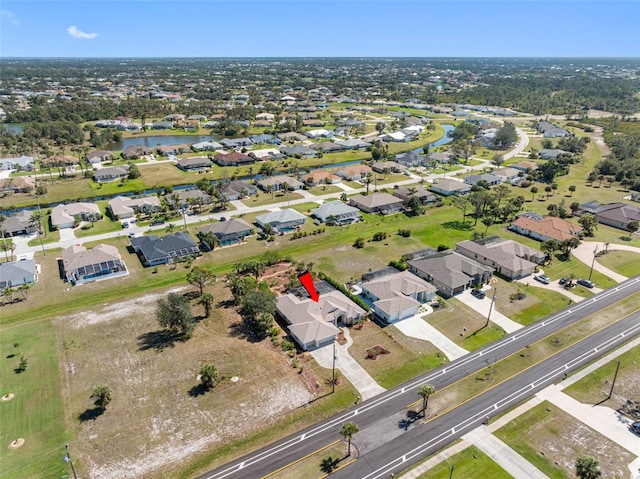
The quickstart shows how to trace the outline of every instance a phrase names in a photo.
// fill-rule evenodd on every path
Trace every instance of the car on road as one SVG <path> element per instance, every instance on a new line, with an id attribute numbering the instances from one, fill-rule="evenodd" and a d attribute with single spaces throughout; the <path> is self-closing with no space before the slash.
<path id="1" fill-rule="evenodd" d="M 578 282 L 578 284 L 590 289 L 594 287 L 594 283 L 590 280 L 584 279 L 578 279 L 577 284 Z"/>
<path id="2" fill-rule="evenodd" d="M 129 227 L 129 223 L 127 222 L 122 222 L 122 228 L 124 229 Z"/>
<path id="3" fill-rule="evenodd" d="M 161 225 L 165 223 L 165 220 L 159 219 L 155 220 L 150 223 L 150 226 L 154 226 Z"/>
<path id="4" fill-rule="evenodd" d="M 559 282 L 560 285 L 564 285 L 568 283 L 569 279 L 569 278 L 564 277 L 560 279 Z"/>
<path id="5" fill-rule="evenodd" d="M 481 299 L 485 298 L 486 295 L 484 291 L 480 289 L 472 289 L 471 291 L 471 295 L 479 299 Z"/>
<path id="6" fill-rule="evenodd" d="M 550 283 L 550 279 L 548 276 L 541 274 L 542 275 L 537 275 L 533 278 L 540 282 L 544 284 L 548 284 Z"/>
<path id="7" fill-rule="evenodd" d="M 629 427 L 630 430 L 635 433 L 640 435 L 640 422 L 633 422 Z"/>

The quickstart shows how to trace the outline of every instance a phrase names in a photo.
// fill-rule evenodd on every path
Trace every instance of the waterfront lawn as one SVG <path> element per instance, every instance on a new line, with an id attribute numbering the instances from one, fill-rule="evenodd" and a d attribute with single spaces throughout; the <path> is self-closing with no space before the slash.
<path id="1" fill-rule="evenodd" d="M 70 439 L 65 435 L 63 401 L 59 393 L 60 387 L 57 348 L 59 344 L 50 321 L 37 321 L 22 325 L 3 327 L 0 331 L 0 348 L 3 352 L 0 362 L 0 382 L 2 386 L 2 395 L 10 393 L 14 395 L 13 399 L 1 402 L 2 414 L 2 426 L 0 430 L 0 462 L 2 466 L 2 477 L 8 479 L 17 479 L 51 477 L 60 477 L 69 472 L 68 466 L 62 460 L 65 453 L 64 444 Z M 25 370 L 19 373 L 15 371 L 19 364 L 21 355 L 29 362 Z M 24 446 L 14 449 L 8 445 L 19 437 L 25 439 Z M 11 305 L 2 308 L 6 311 Z"/>

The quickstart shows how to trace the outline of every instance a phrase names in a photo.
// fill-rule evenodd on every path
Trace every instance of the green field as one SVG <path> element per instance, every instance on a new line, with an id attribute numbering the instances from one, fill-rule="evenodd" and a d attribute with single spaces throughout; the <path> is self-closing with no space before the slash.
<path id="1" fill-rule="evenodd" d="M 476 447 L 472 445 L 460 452 L 448 458 L 446 462 L 442 462 L 418 477 L 418 479 L 449 479 L 458 477 L 463 478 L 486 479 L 509 479 L 513 477 Z"/>

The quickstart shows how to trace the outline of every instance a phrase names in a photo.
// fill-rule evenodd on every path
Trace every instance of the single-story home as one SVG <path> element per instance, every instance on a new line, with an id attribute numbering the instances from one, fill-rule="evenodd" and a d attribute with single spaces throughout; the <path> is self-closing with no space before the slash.
<path id="1" fill-rule="evenodd" d="M 274 148 L 266 148 L 264 149 L 253 150 L 249 152 L 248 151 L 248 155 L 257 160 L 264 161 L 274 161 L 286 158 L 278 149 Z"/>
<path id="2" fill-rule="evenodd" d="M 253 146 L 253 141 L 249 138 L 236 138 L 232 139 L 227 138 L 220 140 L 220 144 L 224 147 L 229 149 L 244 148 Z"/>
<path id="3" fill-rule="evenodd" d="M 278 176 L 266 177 L 261 179 L 257 182 L 257 186 L 266 191 L 277 191 L 284 189 L 285 183 L 289 190 L 298 190 L 304 188 L 304 184 L 294 178 L 284 175 L 276 175 Z"/>
<path id="4" fill-rule="evenodd" d="M 561 155 L 566 155 L 573 156 L 573 153 L 560 149 L 542 149 L 538 152 L 540 159 L 547 160 L 553 159 L 557 159 Z"/>
<path id="5" fill-rule="evenodd" d="M 390 267 L 363 275 L 362 296 L 373 304 L 375 314 L 389 324 L 418 314 L 421 305 L 434 299 L 436 291 L 436 287 L 408 271 L 401 272 L 394 268 Z"/>
<path id="6" fill-rule="evenodd" d="M 98 164 L 102 162 L 111 160 L 113 157 L 113 152 L 105 150 L 95 150 L 86 154 L 86 159 L 89 163 L 94 164 Z"/>
<path id="7" fill-rule="evenodd" d="M 333 200 L 335 201 L 325 202 L 319 207 L 312 210 L 312 215 L 323 223 L 332 223 L 340 225 L 353 223 L 362 220 L 362 216 L 357 208 L 350 206 L 339 200 Z"/>
<path id="8" fill-rule="evenodd" d="M 217 239 L 220 246 L 224 246 L 239 243 L 245 240 L 246 237 L 254 234 L 254 228 L 248 223 L 242 219 L 234 218 L 229 219 L 229 220 L 211 224 L 205 226 L 200 229 L 197 235 L 209 250 L 213 248 L 206 241 L 206 233 L 213 233 Z"/>
<path id="9" fill-rule="evenodd" d="M 189 157 L 177 160 L 176 166 L 184 171 L 198 171 L 210 169 L 214 164 L 206 157 Z"/>
<path id="10" fill-rule="evenodd" d="M 238 166 L 248 164 L 252 164 L 256 162 L 255 158 L 245 154 L 238 152 L 232 152 L 230 153 L 219 153 L 214 156 L 214 160 L 218 165 L 223 166 Z"/>
<path id="11" fill-rule="evenodd" d="M 160 238 L 156 235 L 143 236 L 130 238 L 132 248 L 138 255 L 144 266 L 151 266 L 170 263 L 178 259 L 189 256 L 199 256 L 200 252 L 197 243 L 185 232 L 178 232 Z"/>
<path id="12" fill-rule="evenodd" d="M 129 165 L 124 165 L 122 166 L 113 166 L 96 170 L 94 170 L 93 175 L 93 179 L 98 183 L 103 183 L 115 181 L 128 177 L 129 173 Z"/>
<path id="13" fill-rule="evenodd" d="M 318 169 L 314 170 L 307 174 L 302 176 L 301 179 L 307 186 L 315 186 L 321 184 L 336 184 L 341 182 L 341 178 L 329 171 L 324 169 Z"/>
<path id="14" fill-rule="evenodd" d="M 468 184 L 473 186 L 477 184 L 478 182 L 483 181 L 487 182 L 489 186 L 494 186 L 502 183 L 503 178 L 492 174 L 484 173 L 486 174 L 475 175 L 471 175 L 465 178 L 464 177 L 464 182 Z"/>
<path id="15" fill-rule="evenodd" d="M 307 137 L 301 134 L 294 132 L 288 132 L 284 133 L 281 133 L 277 135 L 278 138 L 285 142 L 303 141 L 307 141 Z"/>
<path id="16" fill-rule="evenodd" d="M 192 204 L 208 205 L 213 203 L 213 198 L 209 195 L 199 189 L 195 188 L 194 189 L 182 190 L 174 190 L 170 197 L 168 199 L 173 205 L 175 197 L 178 204 L 173 206 L 183 209 L 188 207 Z"/>
<path id="17" fill-rule="evenodd" d="M 535 239 L 541 241 L 555 240 L 561 242 L 578 235 L 583 229 L 583 228 L 559 217 L 549 216 L 545 216 L 531 212 L 520 214 L 511 224 L 509 229 L 518 233 Z"/>
<path id="18" fill-rule="evenodd" d="M 425 156 L 414 152 L 409 152 L 405 153 L 398 154 L 394 156 L 394 161 L 402 166 L 407 167 L 424 166 L 426 160 Z"/>
<path id="19" fill-rule="evenodd" d="M 397 197 L 403 200 L 406 204 L 412 196 L 416 196 L 420 200 L 423 205 L 434 204 L 438 202 L 438 198 L 436 195 L 420 186 L 407 186 L 395 185 L 392 194 Z"/>
<path id="20" fill-rule="evenodd" d="M 203 141 L 205 142 L 200 142 L 192 144 L 191 147 L 194 151 L 212 151 L 222 149 L 223 147 L 222 145 L 214 141 Z"/>
<path id="21" fill-rule="evenodd" d="M 102 217 L 99 207 L 94 203 L 77 202 L 79 203 L 73 203 L 58 205 L 51 210 L 51 222 L 52 226 L 59 229 L 66 228 L 72 228 L 76 221 L 76 217 L 83 221 L 88 221 L 91 216 L 97 220 Z"/>
<path id="22" fill-rule="evenodd" d="M 330 138 L 333 136 L 333 132 L 329 130 L 325 129 L 316 129 L 314 130 L 310 130 L 304 133 L 308 138 L 316 139 L 317 138 Z"/>
<path id="23" fill-rule="evenodd" d="M 306 222 L 306 216 L 293 209 L 285 209 L 267 213 L 256 217 L 256 222 L 262 229 L 268 224 L 277 232 L 287 232 L 295 230 Z"/>
<path id="24" fill-rule="evenodd" d="M 111 211 L 113 217 L 120 220 L 133 217 L 135 214 L 140 213 L 148 215 L 160 211 L 161 207 L 160 199 L 156 196 L 147 196 L 135 198 L 129 197 L 119 196 L 109 201 L 109 208 Z"/>
<path id="25" fill-rule="evenodd" d="M 37 278 L 37 267 L 34 259 L 27 259 L 25 260 L 0 263 L 0 290 L 4 290 L 6 288 L 14 288 L 26 284 L 31 284 L 35 282 Z"/>
<path id="26" fill-rule="evenodd" d="M 380 173 L 392 172 L 397 173 L 401 172 L 406 171 L 406 167 L 396 162 L 392 161 L 377 161 L 371 165 L 373 171 Z"/>
<path id="27" fill-rule="evenodd" d="M 618 202 L 604 204 L 600 204 L 596 202 L 589 203 L 584 203 L 579 205 L 580 209 L 578 210 L 578 214 L 591 213 L 598 217 L 599 223 L 625 230 L 627 230 L 627 225 L 634 220 L 640 222 L 640 208 L 626 203 Z"/>
<path id="28" fill-rule="evenodd" d="M 0 158 L 0 170 L 14 170 L 29 171 L 33 170 L 34 166 L 34 158 L 30 156 L 23 155 L 19 157 L 10 157 Z"/>
<path id="29" fill-rule="evenodd" d="M 362 211 L 369 213 L 379 213 L 384 215 L 389 214 L 396 213 L 402 210 L 403 204 L 403 200 L 387 193 L 379 192 L 375 192 L 366 196 L 360 194 L 349 197 L 349 204 L 358 208 Z"/>
<path id="30" fill-rule="evenodd" d="M 258 191 L 257 187 L 251 184 L 244 181 L 238 180 L 231 180 L 233 181 L 226 182 L 222 185 L 221 190 L 222 194 L 226 197 L 228 201 L 234 201 L 249 196 L 256 195 Z"/>
<path id="31" fill-rule="evenodd" d="M 336 143 L 327 141 L 325 142 L 318 143 L 311 145 L 311 148 L 317 151 L 324 153 L 330 153 L 342 151 L 344 148 L 340 145 Z"/>
<path id="32" fill-rule="evenodd" d="M 5 236 L 10 236 L 25 235 L 37 232 L 38 228 L 38 223 L 31 220 L 34 211 L 22 210 L 11 216 L 6 216 L 1 226 Z"/>
<path id="33" fill-rule="evenodd" d="M 544 261 L 545 255 L 541 252 L 517 242 L 510 240 L 506 240 L 495 236 L 475 241 L 467 240 L 457 243 L 455 251 L 486 266 L 493 268 L 496 273 L 513 280 L 522 278 L 533 274 L 537 265 Z"/>
<path id="34" fill-rule="evenodd" d="M 337 326 L 357 322 L 365 316 L 366 312 L 339 291 L 334 290 L 320 295 L 318 302 L 313 301 L 308 297 L 302 298 L 291 293 L 281 296 L 277 299 L 276 308 L 278 313 L 288 325 L 289 333 L 303 350 L 312 350 L 333 343 L 340 332 Z"/>
<path id="35" fill-rule="evenodd" d="M 269 134 L 260 134 L 258 135 L 253 135 L 249 137 L 249 138 L 253 144 L 268 144 L 277 145 L 281 144 L 281 140 L 273 135 Z"/>
<path id="36" fill-rule="evenodd" d="M 512 168 L 514 168 L 519 170 L 523 172 L 531 171 L 535 171 L 538 167 L 538 165 L 534 162 L 526 161 L 522 161 L 520 162 L 514 163 L 509 166 Z"/>
<path id="37" fill-rule="evenodd" d="M 82 284 L 94 281 L 127 275 L 128 271 L 116 247 L 111 245 L 100 244 L 89 250 L 81 245 L 74 245 L 67 248 L 62 253 L 64 273 L 66 281 L 75 285 Z"/>
<path id="38" fill-rule="evenodd" d="M 492 171 L 491 173 L 495 176 L 500 177 L 504 183 L 516 184 L 518 182 L 523 178 L 521 171 L 515 168 L 509 167 L 503 167 L 505 168 L 500 168 Z"/>
<path id="39" fill-rule="evenodd" d="M 369 166 L 361 164 L 354 164 L 345 166 L 335 171 L 336 175 L 350 181 L 357 181 L 361 180 L 365 177 L 370 175 L 374 172 Z"/>
<path id="40" fill-rule="evenodd" d="M 431 191 L 446 196 L 456 195 L 460 196 L 468 194 L 471 192 L 471 185 L 468 184 L 461 181 L 445 178 L 443 179 L 434 179 L 431 187 Z"/>
<path id="41" fill-rule="evenodd" d="M 144 156 L 152 154 L 152 150 L 142 145 L 132 145 L 122 150 L 121 156 L 125 159 L 136 159 Z"/>
<path id="42" fill-rule="evenodd" d="M 16 177 L 12 177 L 6 178 L 0 181 L 0 191 L 7 193 L 28 193 L 32 191 L 35 187 L 35 177 L 31 176 L 18 176 Z"/>
<path id="43" fill-rule="evenodd" d="M 409 271 L 424 279 L 434 285 L 440 294 L 447 297 L 460 293 L 476 284 L 488 283 L 492 276 L 493 269 L 485 266 L 474 260 L 454 251 L 449 250 L 437 253 L 408 261 Z"/>
<path id="44" fill-rule="evenodd" d="M 317 156 L 317 152 L 313 149 L 305 146 L 300 146 L 297 145 L 293 146 L 280 146 L 280 152 L 288 157 L 292 157 L 299 156 L 302 158 L 312 158 Z"/>
<path id="45" fill-rule="evenodd" d="M 161 145 L 157 147 L 157 152 L 161 155 L 167 156 L 170 155 L 176 155 L 184 153 L 188 153 L 191 149 L 191 146 L 188 144 L 175 144 L 173 145 Z"/>
<path id="46" fill-rule="evenodd" d="M 336 143 L 340 145 L 345 149 L 349 150 L 360 149 L 366 149 L 372 146 L 371 144 L 363 140 L 359 139 L 348 139 L 344 140 L 335 140 Z"/>

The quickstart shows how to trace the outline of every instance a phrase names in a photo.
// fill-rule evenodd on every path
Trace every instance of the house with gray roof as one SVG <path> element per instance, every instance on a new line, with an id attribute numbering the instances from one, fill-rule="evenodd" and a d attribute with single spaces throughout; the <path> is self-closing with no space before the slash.
<path id="1" fill-rule="evenodd" d="M 221 188 L 221 193 L 226 197 L 228 201 L 233 201 L 250 196 L 258 194 L 258 188 L 255 186 L 247 182 L 239 180 L 232 180 L 223 184 Z"/>
<path id="2" fill-rule="evenodd" d="M 254 234 L 254 228 L 248 223 L 242 219 L 238 218 L 231 218 L 231 219 L 207 225 L 201 228 L 197 235 L 208 249 L 213 249 L 206 240 L 206 233 L 213 233 L 217 239 L 219 246 L 225 246 L 239 243 L 244 241 L 246 237 Z"/>
<path id="3" fill-rule="evenodd" d="M 304 188 L 304 184 L 296 179 L 285 175 L 277 175 L 275 176 L 262 178 L 257 182 L 257 186 L 266 191 L 278 191 L 283 190 L 286 184 L 289 190 L 299 190 Z"/>
<path id="4" fill-rule="evenodd" d="M 438 197 L 428 190 L 420 186 L 409 186 L 395 185 L 392 194 L 397 197 L 403 200 L 405 204 L 409 201 L 412 196 L 417 196 L 423 205 L 428 205 L 438 203 Z"/>
<path id="5" fill-rule="evenodd" d="M 362 220 L 362 216 L 357 208 L 350 206 L 339 200 L 332 201 L 323 203 L 320 207 L 312 210 L 312 215 L 323 223 L 328 223 L 341 225 L 354 223 Z"/>
<path id="6" fill-rule="evenodd" d="M 306 222 L 306 216 L 293 209 L 285 209 L 283 210 L 273 211 L 256 217 L 256 223 L 263 229 L 268 223 L 276 232 L 281 233 L 289 232 L 297 229 Z"/>
<path id="7" fill-rule="evenodd" d="M 80 245 L 74 245 L 67 248 L 62 253 L 64 273 L 66 281 L 74 285 L 83 284 L 90 282 L 122 276 L 128 274 L 127 269 L 116 247 L 104 244 L 100 244 L 91 249 L 88 249 Z"/>
<path id="8" fill-rule="evenodd" d="M 176 166 L 184 171 L 199 171 L 206 170 L 211 168 L 213 164 L 207 157 L 190 157 L 177 160 Z"/>
<path id="9" fill-rule="evenodd" d="M 311 148 L 317 151 L 324 153 L 329 153 L 341 151 L 344 149 L 342 146 L 334 142 L 326 141 L 327 142 L 322 142 L 311 145 Z"/>
<path id="10" fill-rule="evenodd" d="M 33 170 L 34 166 L 34 157 L 23 155 L 19 157 L 0 158 L 0 170 L 14 170 L 29 171 Z"/>
<path id="11" fill-rule="evenodd" d="M 566 130 L 546 121 L 539 121 L 536 126 L 538 131 L 542 133 L 545 138 L 565 137 L 573 134 Z"/>
<path id="12" fill-rule="evenodd" d="M 317 156 L 317 152 L 313 149 L 305 146 L 294 145 L 296 146 L 280 146 L 280 152 L 289 157 L 294 157 L 299 155 L 302 158 L 313 158 Z"/>
<path id="13" fill-rule="evenodd" d="M 379 213 L 384 215 L 396 213 L 401 211 L 403 207 L 403 200 L 395 196 L 382 192 L 375 192 L 365 196 L 361 194 L 355 195 L 349 198 L 349 204 L 356 207 L 362 211 L 369 213 Z"/>
<path id="14" fill-rule="evenodd" d="M 13 288 L 18 287 L 24 284 L 33 284 L 37 279 L 37 267 L 34 259 L 27 259 L 25 260 L 0 263 L 0 290 L 4 290 L 6 288 Z"/>
<path id="15" fill-rule="evenodd" d="M 109 201 L 109 207 L 113 218 L 121 220 L 134 217 L 138 213 L 146 215 L 152 214 L 161 210 L 161 206 L 160 199 L 156 196 L 147 196 L 135 198 L 131 197 L 119 196 Z"/>
<path id="16" fill-rule="evenodd" d="M 408 261 L 409 271 L 430 283 L 437 288 L 438 292 L 446 298 L 462 292 L 476 284 L 488 283 L 492 276 L 493 269 L 483 265 L 476 261 L 454 251 L 449 250 L 443 252 L 435 253 L 416 259 Z"/>
<path id="17" fill-rule="evenodd" d="M 573 156 L 573 153 L 560 149 L 542 149 L 538 152 L 540 159 L 547 160 L 553 159 L 557 159 L 561 155 L 566 155 Z"/>
<path id="18" fill-rule="evenodd" d="M 143 236 L 130 238 L 132 248 L 138 255 L 144 266 L 151 266 L 170 263 L 185 257 L 194 256 L 199 256 L 200 252 L 197 243 L 185 232 L 172 233 L 161 238 L 156 235 Z"/>
<path id="19" fill-rule="evenodd" d="M 491 172 L 492 174 L 501 178 L 503 183 L 509 183 L 513 185 L 517 183 L 522 180 L 523 176 L 521 171 L 515 168 L 509 167 L 505 167 L 496 169 Z"/>
<path id="20" fill-rule="evenodd" d="M 254 142 L 249 138 L 236 138 L 232 139 L 228 138 L 224 138 L 219 142 L 222 146 L 228 149 L 236 149 L 253 146 Z"/>
<path id="21" fill-rule="evenodd" d="M 418 314 L 421 305 L 434 299 L 436 291 L 434 286 L 409 271 L 399 271 L 394 268 L 386 268 L 378 274 L 373 274 L 373 278 L 362 283 L 362 296 L 373 304 L 373 308 L 376 315 L 389 324 Z"/>
<path id="22" fill-rule="evenodd" d="M 149 148 L 142 145 L 132 145 L 122 150 L 121 156 L 125 159 L 135 159 L 139 158 L 143 156 L 149 155 L 152 153 L 152 149 Z"/>
<path id="23" fill-rule="evenodd" d="M 592 213 L 598 217 L 599 223 L 625 230 L 627 230 L 627 225 L 634 220 L 640 222 L 640 208 L 626 203 L 618 202 L 603 204 L 596 202 L 585 203 L 581 204 L 577 214 Z"/>
<path id="24" fill-rule="evenodd" d="M 401 172 L 406 171 L 406 167 L 396 162 L 392 161 L 377 161 L 371 165 L 372 169 L 377 172 L 382 173 L 392 172 L 397 173 Z"/>
<path id="25" fill-rule="evenodd" d="M 213 203 L 213 198 L 208 194 L 199 189 L 195 188 L 194 189 L 180 190 L 174 190 L 172 194 L 167 198 L 173 205 L 175 207 L 182 209 L 189 208 L 192 203 L 202 205 L 209 205 Z M 177 204 L 175 204 L 175 200 L 177 200 Z"/>
<path id="26" fill-rule="evenodd" d="M 335 143 L 339 144 L 345 149 L 350 150 L 361 149 L 366 149 L 372 146 L 371 143 L 355 138 L 350 139 L 342 140 L 335 140 Z"/>
<path id="27" fill-rule="evenodd" d="M 287 324 L 289 333 L 303 350 L 309 351 L 333 343 L 340 332 L 338 326 L 349 324 L 359 321 L 365 316 L 366 312 L 343 294 L 336 290 L 321 293 L 318 302 L 313 301 L 307 297 L 300 297 L 292 293 L 287 294 L 278 298 L 276 304 L 277 313 Z"/>
<path id="28" fill-rule="evenodd" d="M 473 186 L 477 184 L 477 183 L 481 181 L 485 181 L 490 186 L 494 186 L 502 183 L 503 180 L 502 177 L 491 174 L 485 173 L 478 175 L 471 175 L 465 178 L 464 177 L 464 182 L 468 184 Z"/>
<path id="29" fill-rule="evenodd" d="M 37 232 L 38 228 L 37 222 L 31 221 L 31 217 L 34 212 L 35 211 L 23 210 L 11 216 L 6 216 L 4 221 L 1 226 L 5 236 L 10 236 L 25 235 Z"/>
<path id="30" fill-rule="evenodd" d="M 336 170 L 335 174 L 340 177 L 350 181 L 357 181 L 361 180 L 365 177 L 370 175 L 374 172 L 368 165 L 360 164 L 354 164 L 352 165 L 347 165 Z"/>
<path id="31" fill-rule="evenodd" d="M 445 178 L 443 179 L 434 179 L 431 187 L 431 191 L 446 196 L 456 195 L 461 196 L 471 193 L 471 185 L 461 181 Z"/>
<path id="32" fill-rule="evenodd" d="M 99 164 L 102 162 L 111 160 L 113 157 L 113 152 L 105 150 L 95 150 L 86 154 L 86 159 L 89 163 L 94 164 Z"/>
<path id="33" fill-rule="evenodd" d="M 467 240 L 457 243 L 455 251 L 486 266 L 493 268 L 497 274 L 512 280 L 522 278 L 530 275 L 534 273 L 536 266 L 544 261 L 545 255 L 541 252 L 517 242 L 495 236 L 475 241 Z"/>
<path id="34" fill-rule="evenodd" d="M 59 229 L 66 228 L 73 228 L 76 222 L 76 218 L 82 221 L 89 221 L 92 217 L 95 220 L 100 219 L 102 215 L 98 206 L 94 203 L 77 202 L 77 203 L 64 204 L 55 206 L 51 211 L 51 222 L 52 226 Z"/>
<path id="35" fill-rule="evenodd" d="M 222 149 L 223 147 L 220 143 L 213 141 L 203 141 L 205 142 L 200 142 L 192 144 L 191 147 L 194 151 L 212 151 Z"/>
<path id="36" fill-rule="evenodd" d="M 113 166 L 96 170 L 94 170 L 93 177 L 94 181 L 98 183 L 103 183 L 115 181 L 128 177 L 129 173 L 129 165 L 124 165 L 122 166 Z"/>
<path id="37" fill-rule="evenodd" d="M 407 167 L 424 166 L 426 158 L 422 155 L 412 152 L 404 153 L 398 154 L 394 156 L 394 161 L 402 166 Z"/>

